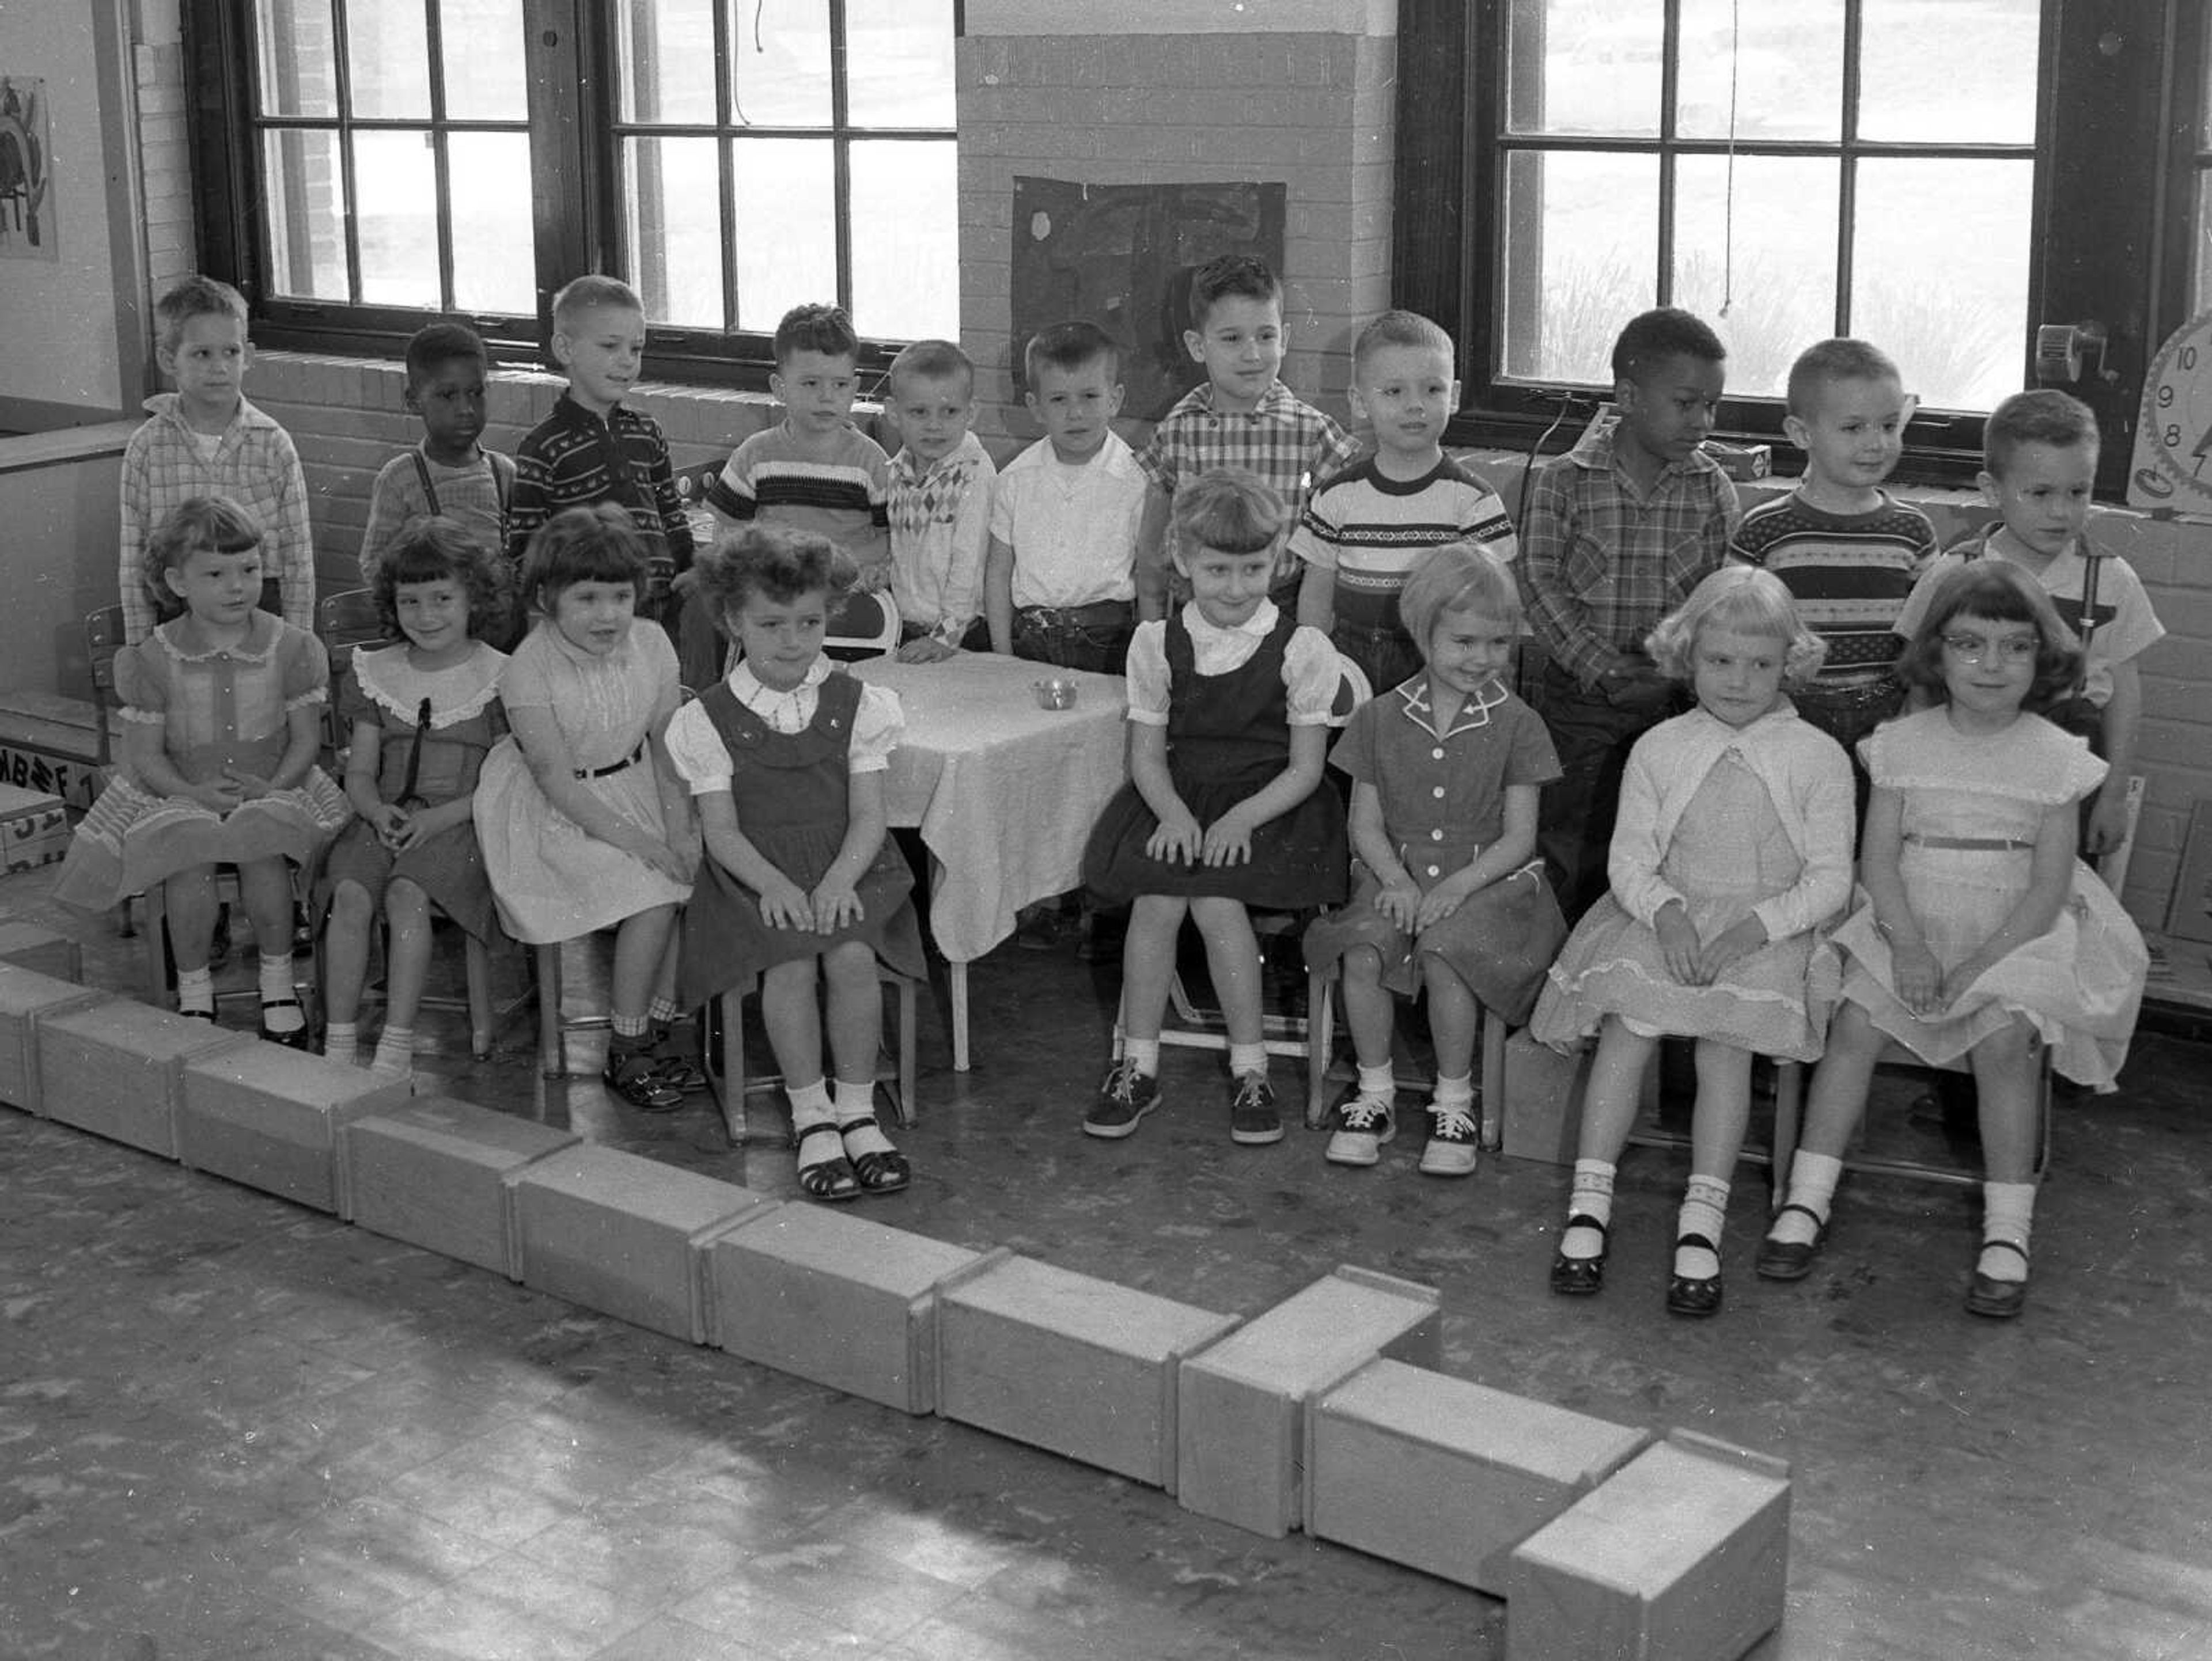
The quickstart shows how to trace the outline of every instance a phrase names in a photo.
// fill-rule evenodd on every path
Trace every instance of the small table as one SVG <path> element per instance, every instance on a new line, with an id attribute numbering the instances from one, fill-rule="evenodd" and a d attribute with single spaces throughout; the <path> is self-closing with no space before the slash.
<path id="1" fill-rule="evenodd" d="M 905 734 L 891 757 L 885 787 L 888 821 L 894 827 L 918 828 L 933 858 L 930 932 L 950 965 L 955 1069 L 969 1069 L 967 965 L 1012 934 L 1021 906 L 1079 886 L 1085 845 L 1098 814 L 1126 779 L 1126 683 L 1116 676 L 1066 670 L 996 654 L 963 652 L 942 662 L 912 665 L 885 657 L 851 665 L 860 678 L 897 693 L 905 712 Z M 1048 676 L 1077 683 L 1077 704 L 1063 711 L 1039 707 L 1032 683 Z"/>

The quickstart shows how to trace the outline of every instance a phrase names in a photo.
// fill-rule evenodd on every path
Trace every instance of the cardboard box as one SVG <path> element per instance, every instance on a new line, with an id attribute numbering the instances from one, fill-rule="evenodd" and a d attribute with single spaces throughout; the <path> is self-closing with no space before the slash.
<path id="1" fill-rule="evenodd" d="M 82 981 L 82 949 L 76 941 L 60 934 L 23 922 L 0 923 L 0 961 L 61 979 Z"/>
<path id="2" fill-rule="evenodd" d="M 190 1061 L 258 1042 L 251 1036 L 123 998 L 67 1011 L 40 1021 L 38 1030 L 40 1105 L 46 1117 L 171 1158 L 177 1157 L 177 1117 L 181 1106 L 183 1067 Z"/>
<path id="3" fill-rule="evenodd" d="M 1237 1319 L 1018 1256 L 1004 1259 L 942 1293 L 938 1311 L 938 1413 L 1174 1493 L 1176 1486 L 1176 1373 L 1180 1362 L 1236 1328 Z"/>
<path id="4" fill-rule="evenodd" d="M 1735 1661 L 1783 1620 L 1787 1567 L 1790 1478 L 1785 1463 L 1679 1429 L 1644 1452 L 1512 1550 L 1507 1574 L 1507 1661 Z"/>
<path id="5" fill-rule="evenodd" d="M 1371 1363 L 1310 1403 L 1306 1421 L 1306 1527 L 1310 1533 L 1498 1597 L 1505 1594 L 1510 1550 L 1635 1456 L 1650 1440 L 1647 1434 L 1386 1358 Z"/>
<path id="6" fill-rule="evenodd" d="M 1571 1166 L 1577 1155 L 1581 1106 L 1595 1046 L 1571 1056 L 1563 1056 L 1520 1030 L 1511 1034 L 1504 1046 L 1505 1073 L 1502 1151 L 1508 1156 Z"/>
<path id="7" fill-rule="evenodd" d="M 1303 1525 L 1305 1516 L 1304 1441 L 1306 1406 L 1312 1398 L 1382 1355 L 1432 1367 L 1441 1359 L 1441 1298 L 1435 1288 L 1344 1265 L 1243 1326 L 1181 1366 L 1178 1381 L 1176 1493 L 1184 1507 L 1275 1538 Z"/>
<path id="8" fill-rule="evenodd" d="M 109 1002 L 109 996 L 69 981 L 0 961 L 0 1101 L 35 1114 L 40 1113 L 36 1026 L 40 1019 L 82 1006 Z"/>
<path id="9" fill-rule="evenodd" d="M 915 1415 L 936 1411 L 937 1306 L 942 1288 L 1007 1255 L 1003 1249 L 989 1255 L 904 1232 L 844 1211 L 816 1205 L 785 1205 L 746 1219 L 716 1239 L 708 1251 L 710 1342 L 732 1355 Z"/>
<path id="10" fill-rule="evenodd" d="M 581 1138 L 571 1132 L 450 1098 L 434 1094 L 352 1121 L 344 1129 L 346 1184 L 341 1215 L 362 1228 L 521 1280 L 521 1243 L 511 1187 L 523 1172 L 545 1157 L 578 1145 Z"/>
<path id="11" fill-rule="evenodd" d="M 181 1163 L 326 1212 L 343 1214 L 346 1181 L 343 1126 L 351 1120 L 407 1103 L 410 1083 L 256 1038 L 219 1053 L 191 1058 L 183 1066 L 177 1153 Z"/>

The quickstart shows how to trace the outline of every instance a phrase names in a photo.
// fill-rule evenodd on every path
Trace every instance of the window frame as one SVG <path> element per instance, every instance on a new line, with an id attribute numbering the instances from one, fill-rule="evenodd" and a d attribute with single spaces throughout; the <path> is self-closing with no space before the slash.
<path id="1" fill-rule="evenodd" d="M 551 299 L 562 282 L 582 272 L 624 269 L 618 142 L 628 135 L 716 136 L 722 149 L 726 185 L 740 138 L 727 125 L 623 121 L 617 105 L 615 8 L 603 0 L 523 0 L 532 207 L 535 314 L 476 312 L 294 299 L 269 294 L 270 227 L 260 209 L 261 124 L 252 7 L 233 0 L 184 0 L 183 18 L 189 132 L 203 270 L 237 285 L 247 301 L 257 345 L 386 359 L 402 356 L 407 338 L 424 324 L 459 315 L 472 324 L 503 362 L 550 362 Z M 764 389 L 775 367 L 770 331 L 718 330 L 648 321 L 647 353 L 655 379 Z M 848 155 L 855 139 L 922 137 L 957 145 L 957 135 L 853 126 L 846 121 L 845 0 L 830 0 L 834 110 L 830 128 L 760 130 L 755 136 L 804 136 L 832 143 L 838 203 L 835 219 L 841 300 L 848 306 L 852 270 Z M 431 118 L 272 118 L 273 125 L 344 130 L 442 125 L 442 96 L 434 96 Z M 857 360 L 864 378 L 884 371 L 903 341 L 864 338 Z M 718 208 L 726 258 L 734 254 L 727 188 Z M 729 27 L 730 7 L 718 0 L 713 10 L 718 41 Z M 963 0 L 951 0 L 954 39 L 964 32 Z M 726 88 L 727 64 L 717 64 L 717 89 Z"/>
<path id="2" fill-rule="evenodd" d="M 2021 385 L 2033 386 L 2033 324 L 2098 319 L 2109 332 L 2102 373 L 2065 386 L 2096 409 L 2104 435 L 2100 494 L 2123 493 L 2145 368 L 2160 340 L 2188 315 L 2191 235 L 2204 88 L 2207 21 L 2193 0 L 2154 0 L 2123 33 L 2091 9 L 2043 0 L 2027 328 L 2021 344 Z M 1505 162 L 1506 30 L 1513 0 L 1401 0 L 1399 10 L 1398 203 L 1393 236 L 1393 300 L 1443 322 L 1460 343 L 1463 404 L 1447 430 L 1450 443 L 1528 448 L 1556 424 L 1571 441 L 1607 385 L 1510 380 L 1496 372 L 1502 259 L 1497 234 Z M 1953 485 L 1971 481 L 1979 466 L 1983 418 L 1952 414 L 1915 419 L 1899 481 Z M 1723 438 L 1777 445 L 1778 461 L 1789 455 L 1778 399 L 1729 396 L 1719 421 Z M 1846 39 L 1855 39 L 1862 0 L 1846 0 Z M 1653 0 L 1666 6 L 1671 42 L 1680 0 Z M 1709 147 L 1676 140 L 1676 153 Z"/>

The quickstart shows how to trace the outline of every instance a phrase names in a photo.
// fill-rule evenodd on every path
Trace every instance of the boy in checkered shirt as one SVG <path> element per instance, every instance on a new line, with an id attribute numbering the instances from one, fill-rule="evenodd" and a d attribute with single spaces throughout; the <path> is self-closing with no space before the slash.
<path id="1" fill-rule="evenodd" d="M 901 659 L 910 662 L 939 661 L 959 650 L 989 650 L 982 590 L 996 466 L 970 429 L 975 409 L 973 363 L 954 343 L 929 339 L 904 347 L 889 368 L 886 409 L 902 443 L 891 460 L 889 500 L 891 591 L 901 616 Z"/>
<path id="2" fill-rule="evenodd" d="M 1277 377 L 1285 351 L 1281 284 L 1267 264 L 1249 255 L 1219 256 L 1200 268 L 1191 282 L 1190 327 L 1182 336 L 1193 359 L 1205 365 L 1208 379 L 1171 408 L 1136 459 L 1152 484 L 1139 536 L 1137 565 L 1139 617 L 1153 620 L 1166 615 L 1170 573 L 1165 536 L 1177 488 L 1211 470 L 1224 466 L 1245 469 L 1260 477 L 1283 501 L 1290 524 L 1298 523 L 1313 483 L 1354 460 L 1358 448 L 1335 421 L 1297 398 Z M 1278 553 L 1272 599 L 1293 614 L 1299 566 L 1286 541 Z"/>

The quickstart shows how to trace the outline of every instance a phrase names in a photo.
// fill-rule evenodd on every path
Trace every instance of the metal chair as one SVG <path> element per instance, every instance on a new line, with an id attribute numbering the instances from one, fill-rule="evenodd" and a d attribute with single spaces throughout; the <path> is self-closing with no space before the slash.
<path id="1" fill-rule="evenodd" d="M 1778 1209 L 1786 1197 L 1790 1169 L 1799 1140 L 1806 1070 L 1801 1064 L 1777 1062 L 1774 1124 L 1771 1143 L 1772 1204 Z M 1905 1177 L 1957 1186 L 1978 1187 L 1984 1179 L 1982 1170 L 1911 1159 L 1895 1159 L 1848 1152 L 1842 1161 L 1847 1171 Z M 2051 1148 L 2053 1085 L 2047 1047 L 2039 1070 L 2036 1110 L 2039 1122 L 2038 1146 L 2032 1177 L 2039 1184 L 2048 1169 Z M 1878 1070 L 1909 1070 L 1929 1076 L 1944 1072 L 1970 1073 L 1966 1066 L 1932 1067 L 1900 1044 L 1888 1044 L 1877 1064 Z M 1855 1140 L 1863 1140 L 1864 1118 Z"/>
<path id="2" fill-rule="evenodd" d="M 848 662 L 884 656 L 897 649 L 901 619 L 888 591 L 863 592 L 856 591 L 846 596 L 830 616 L 823 644 L 825 655 Z"/>

